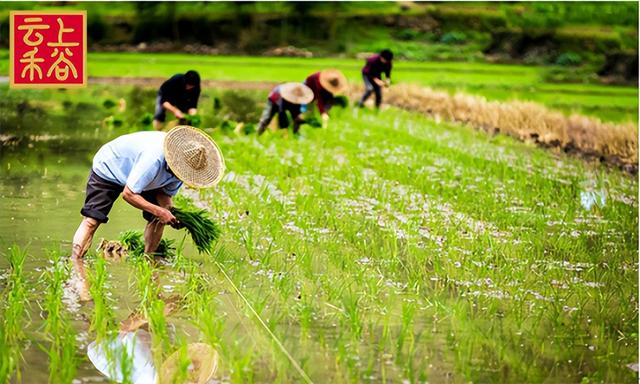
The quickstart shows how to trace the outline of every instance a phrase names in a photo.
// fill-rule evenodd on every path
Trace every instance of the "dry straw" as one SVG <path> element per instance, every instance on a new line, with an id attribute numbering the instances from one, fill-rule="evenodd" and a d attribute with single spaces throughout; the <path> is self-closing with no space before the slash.
<path id="1" fill-rule="evenodd" d="M 574 153 L 618 166 L 630 172 L 637 172 L 638 154 L 638 127 L 631 123 L 624 124 L 606 123 L 596 118 L 575 114 L 567 116 L 560 112 L 550 110 L 539 104 L 532 102 L 511 101 L 507 102 L 490 101 L 480 96 L 473 96 L 461 93 L 452 94 L 412 85 L 396 85 L 387 91 L 386 98 L 389 104 L 408 110 L 422 113 L 450 121 L 464 123 L 491 133 L 504 133 L 521 140 L 532 141 L 542 146 L 559 148 L 568 153 Z"/>

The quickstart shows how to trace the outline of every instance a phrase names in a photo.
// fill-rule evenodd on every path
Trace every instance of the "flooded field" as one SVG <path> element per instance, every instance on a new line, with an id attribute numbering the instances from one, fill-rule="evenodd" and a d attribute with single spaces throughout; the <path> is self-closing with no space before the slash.
<path id="1" fill-rule="evenodd" d="M 149 126 L 143 117 L 153 108 L 153 89 L 105 86 L 64 93 L 45 91 L 29 94 L 1 89 L 0 198 L 0 261 L 1 381 L 44 382 L 108 382 L 86 355 L 92 342 L 110 342 L 124 325 L 148 320 L 148 346 L 157 370 L 177 351 L 184 356 L 188 343 L 201 342 L 212 346 L 220 356 L 212 382 L 637 382 L 638 318 L 637 292 L 638 186 L 635 177 L 551 152 L 501 136 L 492 137 L 467 127 L 448 125 L 394 109 L 375 112 L 347 109 L 334 112 L 329 130 L 304 128 L 300 140 L 278 132 L 257 138 L 205 127 L 224 152 L 228 174 L 214 190 L 182 190 L 194 203 L 207 209 L 223 230 L 212 256 L 199 255 L 185 232 L 168 229 L 165 236 L 176 241 L 176 256 L 167 260 L 130 259 L 118 262 L 105 260 L 94 250 L 101 238 L 116 240 L 122 231 L 143 229 L 141 213 L 121 200 L 115 204 L 109 223 L 100 228 L 83 266 L 69 263 L 70 240 L 78 224 L 93 152 L 112 137 Z M 73 288 L 77 268 L 86 269 L 92 301 L 82 303 Z M 204 92 L 202 116 L 231 114 L 214 102 L 221 94 Z M 131 375 L 134 367 L 124 359 L 106 357 Z M 203 127 L 224 126 L 223 120 L 204 120 Z"/>

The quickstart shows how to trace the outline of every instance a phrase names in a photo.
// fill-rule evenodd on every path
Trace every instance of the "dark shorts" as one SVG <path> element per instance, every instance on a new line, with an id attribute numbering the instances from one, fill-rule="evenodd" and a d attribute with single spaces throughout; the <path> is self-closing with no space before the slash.
<path id="1" fill-rule="evenodd" d="M 87 181 L 85 202 L 83 207 L 80 212 L 83 216 L 92 218 L 101 223 L 108 223 L 108 215 L 114 203 L 122 192 L 124 187 L 103 179 L 92 170 Z M 158 204 L 157 198 L 157 194 L 161 190 L 151 190 L 149 191 L 144 191 L 140 194 L 143 198 L 153 204 Z M 143 211 L 143 217 L 148 221 L 154 220 L 155 216 L 148 212 Z"/>
<path id="2" fill-rule="evenodd" d="M 156 98 L 156 102 L 154 116 L 154 120 L 161 121 L 159 122 L 164 122 L 166 118 L 166 113 L 164 108 L 162 105 L 162 95 L 158 94 Z"/>

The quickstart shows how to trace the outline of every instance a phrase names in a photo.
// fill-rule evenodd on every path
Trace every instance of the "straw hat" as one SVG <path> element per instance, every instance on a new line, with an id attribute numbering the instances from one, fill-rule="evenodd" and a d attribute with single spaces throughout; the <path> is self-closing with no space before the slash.
<path id="1" fill-rule="evenodd" d="M 217 351 L 207 344 L 203 343 L 192 343 L 187 346 L 187 356 L 190 362 L 187 372 L 187 377 L 185 383 L 194 384 L 204 384 L 216 373 L 218 362 L 218 355 Z M 161 369 L 160 384 L 169 383 L 173 383 L 181 363 L 180 353 L 179 349 L 166 359 L 162 365 Z"/>
<path id="2" fill-rule="evenodd" d="M 314 96 L 313 91 L 307 86 L 301 83 L 290 82 L 279 85 L 280 95 L 287 101 L 294 104 L 308 104 L 313 100 Z"/>
<path id="3" fill-rule="evenodd" d="M 346 78 L 342 72 L 336 69 L 328 69 L 320 72 L 319 80 L 322 87 L 328 91 L 333 94 L 339 94 L 345 91 L 347 87 L 347 82 Z"/>
<path id="4" fill-rule="evenodd" d="M 225 168 L 225 164 L 221 151 L 212 139 L 201 130 L 188 126 L 176 126 L 167 133 L 164 143 L 164 148 L 165 158 L 169 167 L 176 177 L 182 181 L 188 186 L 194 188 L 201 188 L 210 187 L 218 183 L 222 178 Z"/>

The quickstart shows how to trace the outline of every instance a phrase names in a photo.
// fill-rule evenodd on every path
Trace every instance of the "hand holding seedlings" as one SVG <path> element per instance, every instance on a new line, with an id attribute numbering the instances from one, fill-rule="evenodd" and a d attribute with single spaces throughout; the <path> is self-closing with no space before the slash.
<path id="1" fill-rule="evenodd" d="M 219 238 L 220 230 L 216 223 L 209 218 L 206 210 L 197 208 L 185 199 L 180 201 L 180 206 L 173 207 L 172 211 L 179 221 L 187 230 L 190 234 L 199 252 L 204 253 L 211 254 L 214 242 Z"/>
<path id="2" fill-rule="evenodd" d="M 155 215 L 161 223 L 167 225 L 167 224 L 173 226 L 173 225 L 177 225 L 177 220 L 170 210 L 166 209 L 167 208 L 158 207 Z"/>

